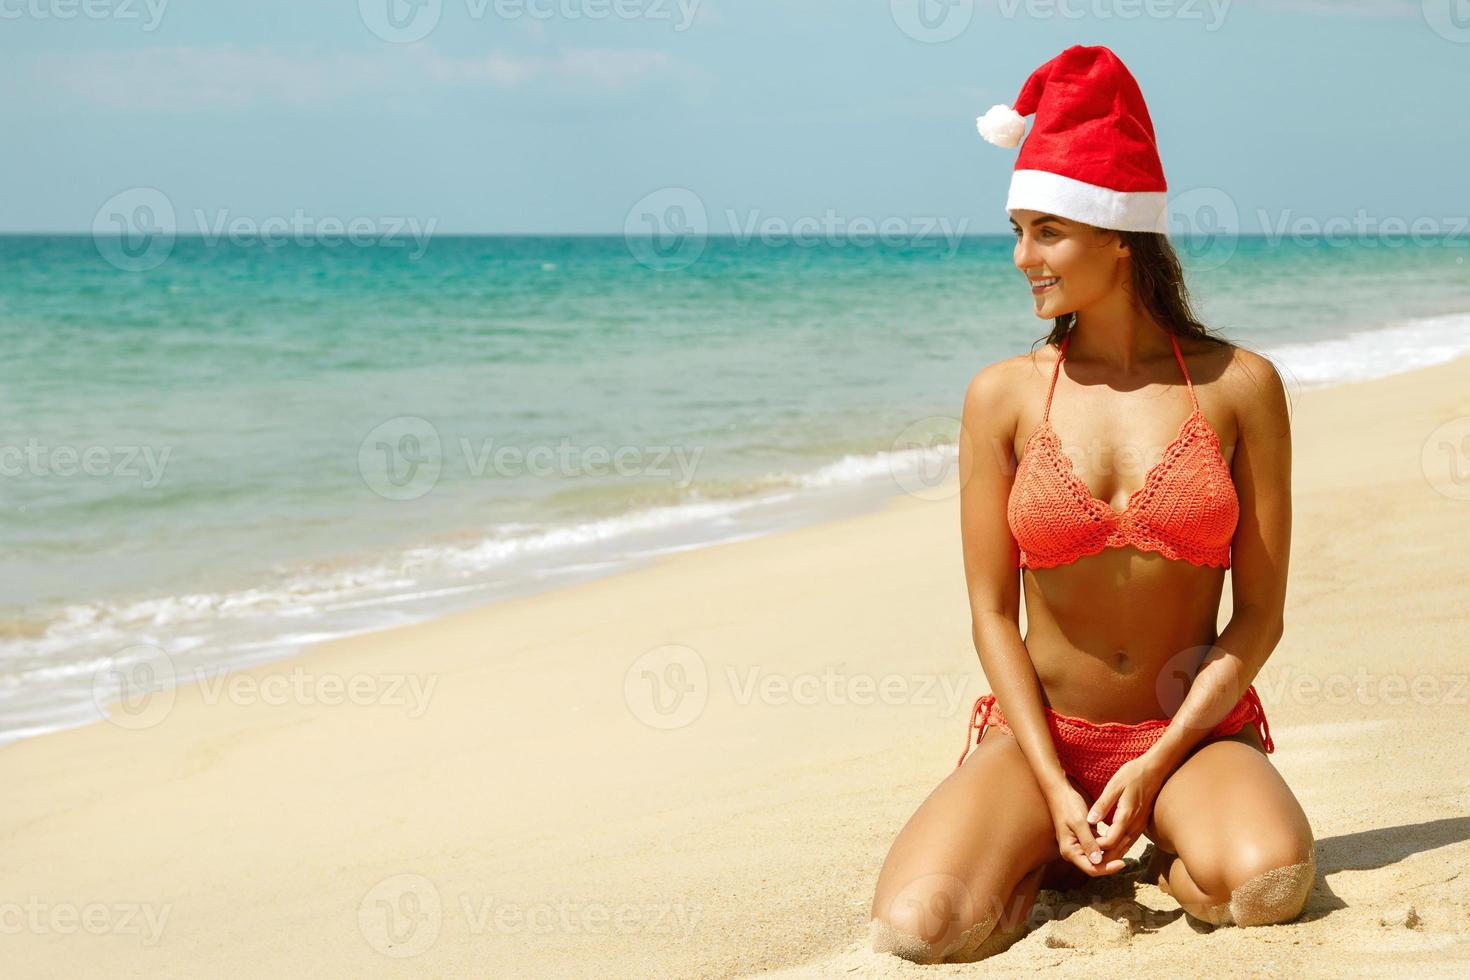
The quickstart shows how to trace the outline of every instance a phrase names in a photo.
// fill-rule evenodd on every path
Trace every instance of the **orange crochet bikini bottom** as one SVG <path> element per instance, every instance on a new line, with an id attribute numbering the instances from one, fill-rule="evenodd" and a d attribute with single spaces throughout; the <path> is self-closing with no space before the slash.
<path id="1" fill-rule="evenodd" d="M 1143 754 L 1161 737 L 1171 719 L 1154 719 L 1135 724 L 1112 722 L 1096 723 L 1058 713 L 1048 706 L 1042 706 L 1063 770 L 1077 780 L 1090 796 L 1089 802 L 1096 799 L 1114 773 L 1125 763 Z M 1252 684 L 1226 717 L 1210 733 L 1207 738 L 1236 734 L 1247 722 L 1256 724 L 1266 752 L 1274 752 L 1264 709 Z M 988 725 L 994 725 L 1008 735 L 1013 735 L 993 694 L 985 694 L 975 701 L 965 747 L 956 768 L 962 765 L 973 745 L 980 742 Z M 969 735 L 976 732 L 972 743 Z"/>

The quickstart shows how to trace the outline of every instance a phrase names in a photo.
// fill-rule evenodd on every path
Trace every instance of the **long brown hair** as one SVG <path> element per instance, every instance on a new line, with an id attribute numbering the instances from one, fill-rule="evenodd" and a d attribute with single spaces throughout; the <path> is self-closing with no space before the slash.
<path id="1" fill-rule="evenodd" d="M 1220 336 L 1210 333 L 1194 314 L 1178 256 L 1166 235 L 1161 233 L 1099 229 L 1119 236 L 1130 249 L 1133 293 L 1150 315 L 1167 331 L 1179 337 L 1191 337 L 1226 346 L 1237 346 Z M 1075 312 L 1055 317 L 1050 333 L 1043 339 L 1046 344 L 1059 344 L 1076 323 Z"/>
<path id="2" fill-rule="evenodd" d="M 1249 350 L 1263 357 L 1281 379 L 1281 368 L 1269 357 L 1245 345 L 1210 332 L 1195 316 L 1178 257 L 1166 235 L 1161 233 L 1112 230 L 1130 249 L 1132 272 L 1132 292 L 1147 311 L 1166 331 L 1178 337 L 1195 338 L 1217 345 Z M 1075 325 L 1075 312 L 1054 318 L 1052 329 L 1044 339 L 1045 344 L 1059 344 Z M 1292 400 L 1288 391 L 1288 404 Z"/>

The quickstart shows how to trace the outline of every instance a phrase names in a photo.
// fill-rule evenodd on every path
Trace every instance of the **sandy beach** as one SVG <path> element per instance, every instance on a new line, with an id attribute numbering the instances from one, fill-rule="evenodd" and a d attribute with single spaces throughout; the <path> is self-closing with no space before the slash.
<path id="1" fill-rule="evenodd" d="M 1301 920 L 1272 928 L 1211 928 L 1188 918 L 1158 889 L 1117 875 L 1076 893 L 1043 892 L 1034 930 L 1004 954 L 980 964 L 920 967 L 866 950 L 868 911 L 878 867 L 900 826 L 959 757 L 972 700 L 986 689 L 970 637 L 953 482 L 931 493 L 898 495 L 879 512 L 666 557 L 634 571 L 417 625 L 325 643 L 302 657 L 180 685 L 113 708 L 113 720 L 0 747 L 4 976 L 25 977 L 987 976 L 1056 969 L 1058 975 L 1365 976 L 1369 974 L 1470 975 L 1470 656 L 1470 357 L 1385 379 L 1293 394 L 1295 508 L 1286 635 L 1256 682 L 1270 716 L 1277 765 L 1304 804 L 1317 838 L 1318 879 Z M 156 665 L 187 675 L 184 660 Z"/>

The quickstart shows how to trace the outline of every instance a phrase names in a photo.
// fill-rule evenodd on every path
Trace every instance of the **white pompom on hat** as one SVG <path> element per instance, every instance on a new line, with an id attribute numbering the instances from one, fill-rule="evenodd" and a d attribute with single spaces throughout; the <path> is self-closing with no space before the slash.
<path id="1" fill-rule="evenodd" d="M 1025 130 L 1025 118 L 1007 105 L 993 105 L 985 115 L 977 118 L 977 127 L 981 136 L 993 144 L 1012 149 L 1019 144 Z"/>

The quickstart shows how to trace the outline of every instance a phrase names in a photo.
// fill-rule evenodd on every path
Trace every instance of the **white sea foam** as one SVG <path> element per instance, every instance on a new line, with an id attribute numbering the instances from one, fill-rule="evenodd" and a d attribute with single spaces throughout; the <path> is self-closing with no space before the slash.
<path id="1" fill-rule="evenodd" d="M 1470 314 L 1451 314 L 1411 320 L 1373 329 L 1357 331 L 1337 338 L 1264 348 L 1262 352 L 1287 370 L 1288 378 L 1304 388 L 1324 387 L 1383 377 L 1451 361 L 1470 350 Z"/>

